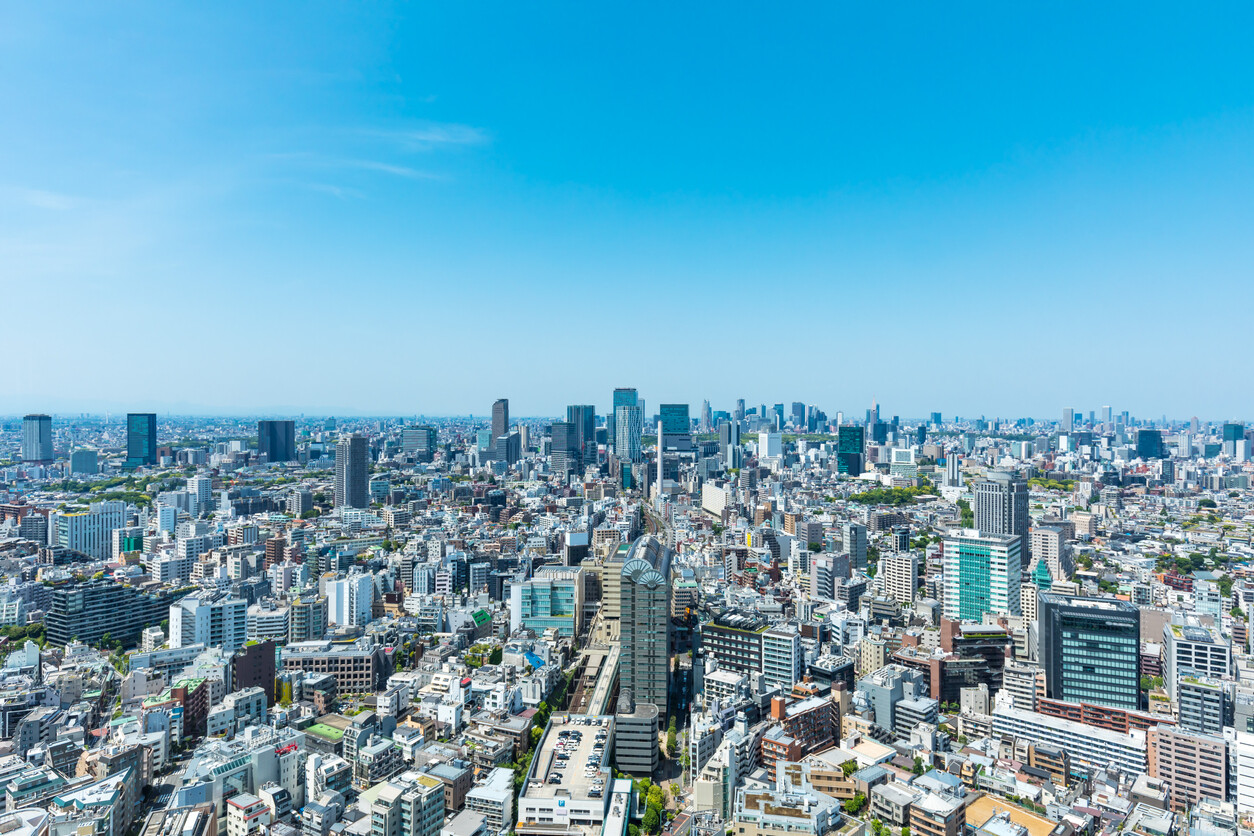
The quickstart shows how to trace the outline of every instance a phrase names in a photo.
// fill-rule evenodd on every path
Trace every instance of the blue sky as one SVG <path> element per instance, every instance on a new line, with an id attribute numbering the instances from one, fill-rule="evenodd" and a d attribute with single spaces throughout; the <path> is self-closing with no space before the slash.
<path id="1" fill-rule="evenodd" d="M 865 4 L 768 7 L 731 4 L 156 4 L 5 4 L 0 14 L 0 286 L 9 355 L 0 411 L 150 408 L 197 412 L 486 413 L 494 397 L 509 396 L 515 414 L 553 414 L 572 401 L 606 406 L 613 386 L 636 385 L 648 402 L 804 401 L 859 414 L 874 397 L 888 414 L 1038 415 L 1110 405 L 1144 416 L 1252 417 L 1245 357 L 1254 291 L 1254 63 L 1250 51 L 1254 6 Z"/>

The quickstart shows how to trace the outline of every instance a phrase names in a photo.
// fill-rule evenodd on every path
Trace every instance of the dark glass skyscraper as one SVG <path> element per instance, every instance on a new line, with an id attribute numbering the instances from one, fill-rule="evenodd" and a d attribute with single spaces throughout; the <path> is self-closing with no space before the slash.
<path id="1" fill-rule="evenodd" d="M 575 425 L 570 422 L 554 422 L 551 427 L 551 464 L 554 472 L 565 475 L 575 471 L 578 467 L 580 458 L 578 446 L 578 440 Z"/>
<path id="2" fill-rule="evenodd" d="M 258 454 L 267 456 L 267 462 L 282 462 L 296 460 L 294 420 L 260 420 L 258 424 Z"/>
<path id="3" fill-rule="evenodd" d="M 1109 598 L 1088 598 L 1040 591 L 1038 611 L 1040 659 L 1046 675 L 1046 696 L 1053 699 L 1133 710 L 1139 708 L 1139 666 L 1140 632 L 1139 609 L 1131 603 Z"/>
<path id="4" fill-rule="evenodd" d="M 658 409 L 663 432 L 668 435 L 680 435 L 689 434 L 691 429 L 688 404 L 661 404 Z"/>
<path id="5" fill-rule="evenodd" d="M 849 424 L 838 427 L 837 456 L 838 473 L 853 476 L 860 476 L 863 470 L 865 431 L 865 427 Z"/>
<path id="6" fill-rule="evenodd" d="M 1161 431 L 1154 429 L 1142 429 L 1136 431 L 1136 444 L 1137 456 L 1142 459 L 1159 458 L 1164 458 L 1164 448 Z"/>
<path id="7" fill-rule="evenodd" d="M 156 424 L 156 415 L 152 413 L 132 413 L 127 415 L 127 459 L 125 465 L 129 470 L 142 466 L 152 466 L 156 464 L 157 431 Z"/>
<path id="8" fill-rule="evenodd" d="M 567 409 L 566 421 L 574 426 L 575 437 L 582 464 L 593 464 L 596 460 L 596 430 L 595 409 L 594 405 L 569 405 Z"/>

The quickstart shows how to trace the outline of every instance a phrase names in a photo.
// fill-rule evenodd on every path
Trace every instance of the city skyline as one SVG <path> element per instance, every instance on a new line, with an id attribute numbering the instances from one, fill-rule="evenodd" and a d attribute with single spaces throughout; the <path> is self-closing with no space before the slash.
<path id="1" fill-rule="evenodd" d="M 6 154 L 0 156 L 0 251 L 7 308 L 43 314 L 12 318 L 7 335 L 15 345 L 38 347 L 39 361 L 13 364 L 0 409 L 333 413 L 479 410 L 508 379 L 519 413 L 543 414 L 629 381 L 656 402 L 680 400 L 697 373 L 711 402 L 736 398 L 744 380 L 769 377 L 772 387 L 814 403 L 897 401 L 899 410 L 1053 415 L 1059 403 L 1118 402 L 1139 413 L 1162 412 L 1164 400 L 1202 415 L 1250 414 L 1249 398 L 1216 359 L 1240 354 L 1254 252 L 1250 239 L 1254 94 L 1244 83 L 1250 8 L 1210 8 L 1186 17 L 1140 6 L 1138 16 L 1087 8 L 1082 28 L 1066 8 L 888 9 L 805 8 L 768 16 L 720 7 L 720 15 L 655 6 L 560 13 L 501 4 L 490 9 L 309 6 L 306 15 L 228 6 L 213 14 L 183 5 L 69 11 L 46 6 L 7 6 L 0 63 Z M 125 348 L 126 360 L 95 374 L 49 374 Z M 212 379 L 283 357 L 284 374 L 241 375 L 225 387 Z M 334 351 L 317 339 L 334 330 Z"/>

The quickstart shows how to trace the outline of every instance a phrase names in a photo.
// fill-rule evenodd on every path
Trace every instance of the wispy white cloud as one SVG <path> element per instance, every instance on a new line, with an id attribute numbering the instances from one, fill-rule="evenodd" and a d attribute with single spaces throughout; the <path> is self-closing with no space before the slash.
<path id="1" fill-rule="evenodd" d="M 438 174 L 409 167 L 373 160 L 354 159 L 340 161 L 342 165 L 353 168 L 379 172 L 409 179 L 415 179 L 430 180 L 441 179 Z"/>
<path id="2" fill-rule="evenodd" d="M 442 147 L 485 145 L 491 140 L 487 131 L 469 125 L 450 123 L 424 122 L 409 127 L 399 128 L 372 128 L 361 131 L 363 135 L 374 137 L 396 144 L 406 150 L 414 152 L 426 152 Z"/>
<path id="3" fill-rule="evenodd" d="M 365 199 L 365 194 L 359 190 L 348 187 L 339 186 L 331 184 L 319 183 L 309 183 L 305 186 L 313 191 L 319 192 L 333 196 L 343 200 L 350 199 Z"/>

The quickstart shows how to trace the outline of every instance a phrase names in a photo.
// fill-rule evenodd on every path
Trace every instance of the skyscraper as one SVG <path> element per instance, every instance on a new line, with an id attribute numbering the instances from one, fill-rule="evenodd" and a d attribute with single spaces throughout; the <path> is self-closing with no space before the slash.
<path id="1" fill-rule="evenodd" d="M 1072 408 L 1068 408 L 1063 410 L 1062 416 L 1061 429 L 1064 432 L 1069 433 L 1073 431 L 1074 427 L 1074 412 Z"/>
<path id="2" fill-rule="evenodd" d="M 1046 696 L 1051 699 L 1087 703 L 1129 710 L 1139 708 L 1140 614 L 1136 605 L 1115 599 L 1081 597 L 1042 591 L 1038 595 L 1039 643 L 1040 659 L 1046 675 Z"/>
<path id="3" fill-rule="evenodd" d="M 334 499 L 335 507 L 367 508 L 369 504 L 368 485 L 368 448 L 366 438 L 358 434 L 342 437 L 336 447 L 336 467 Z"/>
<path id="4" fill-rule="evenodd" d="M 152 466 L 156 464 L 156 442 L 157 438 L 156 417 L 155 413 L 130 413 L 127 417 L 127 457 L 125 468 L 132 469 L 142 466 Z"/>
<path id="5" fill-rule="evenodd" d="M 618 406 L 615 412 L 615 454 L 618 458 L 635 463 L 643 460 L 641 441 L 643 426 L 643 419 L 641 407 L 635 405 L 629 406 Z"/>
<path id="6" fill-rule="evenodd" d="M 1240 461 L 1244 461 L 1249 458 L 1249 445 L 1245 435 L 1245 427 L 1243 423 L 1228 422 L 1223 424 L 1222 431 L 1222 451 L 1224 455 Z"/>
<path id="7" fill-rule="evenodd" d="M 987 473 L 985 478 L 974 484 L 975 499 L 974 516 L 976 527 L 983 534 L 1009 534 L 1024 538 L 1028 530 L 1028 487 L 1026 481 L 1014 472 L 994 470 Z"/>
<path id="8" fill-rule="evenodd" d="M 492 409 L 492 437 L 494 444 L 498 438 L 508 435 L 510 426 L 509 409 L 509 404 L 508 399 L 501 398 L 494 402 Z"/>
<path id="9" fill-rule="evenodd" d="M 620 406 L 639 406 L 638 391 L 633 388 L 617 388 L 613 391 L 611 408 L 607 416 L 607 441 L 612 451 L 621 456 L 616 449 L 617 441 L 617 413 Z"/>
<path id="10" fill-rule="evenodd" d="M 838 473 L 855 477 L 860 476 L 863 470 L 865 427 L 849 424 L 838 427 L 837 454 L 837 467 Z"/>
<path id="11" fill-rule="evenodd" d="M 578 440 L 575 425 L 570 422 L 554 422 L 551 426 L 551 465 L 554 472 L 564 476 L 577 471 L 580 459 L 578 447 Z"/>
<path id="12" fill-rule="evenodd" d="M 1164 458 L 1165 454 L 1161 430 L 1155 429 L 1138 429 L 1136 433 L 1136 448 L 1138 459 Z"/>
<path id="13" fill-rule="evenodd" d="M 630 688 L 637 701 L 657 704 L 661 718 L 667 717 L 670 658 L 670 588 L 669 581 L 671 552 L 653 537 L 644 536 L 634 542 L 621 569 L 620 687 Z"/>
<path id="14" fill-rule="evenodd" d="M 23 422 L 22 460 L 26 462 L 50 462 L 54 459 L 51 423 L 51 417 L 44 414 L 31 414 L 24 417 Z"/>
<path id="15" fill-rule="evenodd" d="M 956 621 L 980 621 L 985 614 L 1019 615 L 1021 611 L 1022 551 L 1023 540 L 1021 536 L 958 529 L 951 531 L 944 537 L 943 614 L 945 618 Z"/>
<path id="16" fill-rule="evenodd" d="M 434 426 L 423 426 L 407 427 L 402 430 L 402 450 L 407 453 L 412 453 L 419 462 L 431 462 L 437 449 L 437 431 Z"/>
<path id="17" fill-rule="evenodd" d="M 737 399 L 733 415 L 734 420 L 739 422 L 744 420 L 746 412 L 745 400 L 743 399 Z"/>
<path id="18" fill-rule="evenodd" d="M 567 422 L 573 425 L 575 436 L 575 443 L 580 456 L 580 464 L 586 465 L 595 463 L 597 455 L 595 407 L 591 405 L 569 405 L 567 409 Z"/>
<path id="19" fill-rule="evenodd" d="M 268 463 L 294 461 L 296 457 L 294 420 L 259 420 L 258 425 L 258 454 L 266 456 Z"/>

